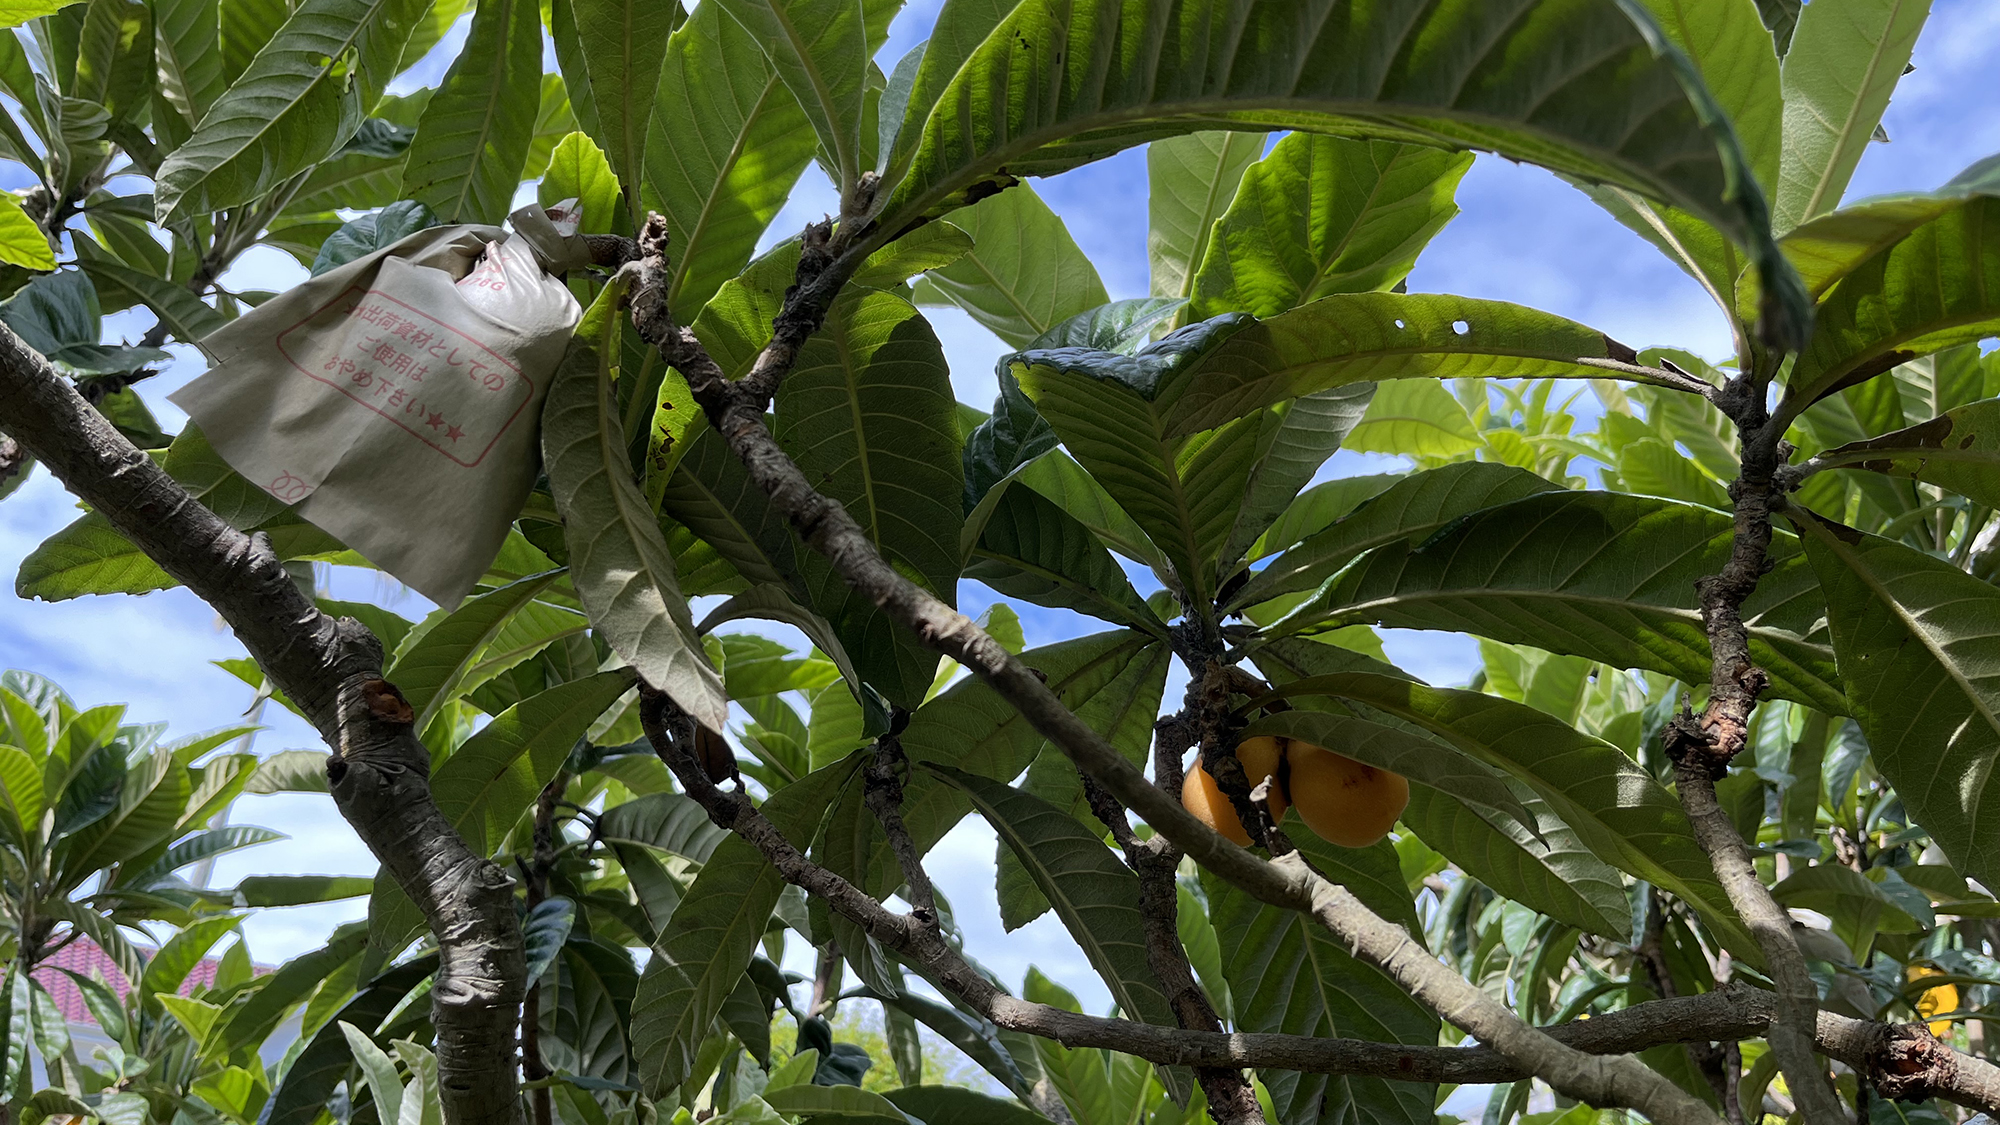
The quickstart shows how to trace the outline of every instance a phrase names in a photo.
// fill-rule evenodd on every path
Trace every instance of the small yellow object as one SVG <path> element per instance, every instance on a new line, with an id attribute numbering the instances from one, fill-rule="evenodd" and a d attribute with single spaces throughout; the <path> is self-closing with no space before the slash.
<path id="1" fill-rule="evenodd" d="M 1947 983 L 1926 989 L 1916 1002 L 1915 1007 L 1919 1016 L 1929 1021 L 1929 1028 L 1935 1037 L 1943 1039 L 1949 1036 L 1953 1020 L 1933 1020 L 1929 1018 L 1939 1013 L 1957 1011 L 1960 1003 L 1958 988 L 1953 984 Z M 1912 965 L 1907 968 L 1907 980 L 1914 982 L 1922 978 L 1944 975 L 1943 971 L 1933 966 Z"/>

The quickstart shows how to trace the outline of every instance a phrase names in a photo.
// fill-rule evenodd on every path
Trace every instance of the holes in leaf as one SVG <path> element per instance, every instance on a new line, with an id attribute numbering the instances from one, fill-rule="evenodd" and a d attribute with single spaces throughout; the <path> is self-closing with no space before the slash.
<path id="1" fill-rule="evenodd" d="M 1393 323 L 1398 330 L 1402 330 L 1406 329 L 1406 324 L 1404 320 L 1400 319 L 1396 319 Z"/>
<path id="2" fill-rule="evenodd" d="M 1456 320 L 1452 322 L 1452 329 L 1454 333 L 1462 336 L 1469 334 L 1470 327 L 1469 323 L 1463 320 Z"/>

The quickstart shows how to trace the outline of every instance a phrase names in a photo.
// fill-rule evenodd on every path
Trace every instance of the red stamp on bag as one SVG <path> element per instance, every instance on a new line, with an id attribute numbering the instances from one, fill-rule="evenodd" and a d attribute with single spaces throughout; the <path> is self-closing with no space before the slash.
<path id="1" fill-rule="evenodd" d="M 534 396 L 535 385 L 513 364 L 463 332 L 379 290 L 362 290 L 350 289 L 277 337 L 278 348 L 296 370 L 396 425 L 404 433 L 467 468 L 478 466 Z"/>

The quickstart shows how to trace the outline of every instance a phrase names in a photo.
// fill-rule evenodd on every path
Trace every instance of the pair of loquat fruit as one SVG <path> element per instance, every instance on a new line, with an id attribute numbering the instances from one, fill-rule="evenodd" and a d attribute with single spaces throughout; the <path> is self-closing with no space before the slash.
<path id="1" fill-rule="evenodd" d="M 1269 801 L 1272 818 L 1281 824 L 1288 809 L 1295 809 L 1311 830 L 1333 844 L 1355 848 L 1370 846 L 1385 837 L 1409 802 L 1409 786 L 1404 776 L 1362 763 L 1325 748 L 1296 740 L 1261 736 L 1242 740 L 1234 750 L 1253 789 L 1268 777 L 1272 779 Z M 1232 803 L 1198 758 L 1183 782 L 1182 803 L 1187 810 L 1217 832 L 1243 847 L 1252 843 Z"/>

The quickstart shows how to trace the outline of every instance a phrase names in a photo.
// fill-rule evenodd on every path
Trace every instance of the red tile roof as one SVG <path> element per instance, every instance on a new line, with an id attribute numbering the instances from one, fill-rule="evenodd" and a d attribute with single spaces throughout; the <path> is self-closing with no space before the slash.
<path id="1" fill-rule="evenodd" d="M 101 979 L 121 1000 L 130 992 L 131 986 L 110 956 L 88 938 L 79 938 L 59 951 L 36 968 L 32 975 L 50 994 L 65 1019 L 70 1022 L 94 1025 L 96 1021 L 83 1001 L 82 992 L 72 978 L 60 970 L 67 969 L 84 977 Z M 180 995 L 189 995 L 196 987 L 205 987 L 213 983 L 219 964 L 215 958 L 205 958 L 193 968 L 179 990 Z"/>

